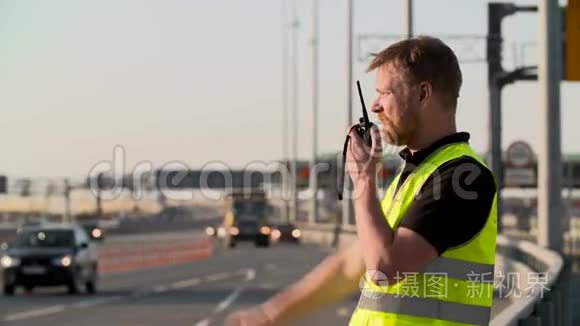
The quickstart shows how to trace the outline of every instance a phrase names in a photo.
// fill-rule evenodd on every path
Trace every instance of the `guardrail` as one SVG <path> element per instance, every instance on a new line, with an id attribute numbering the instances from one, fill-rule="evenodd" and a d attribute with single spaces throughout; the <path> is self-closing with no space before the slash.
<path id="1" fill-rule="evenodd" d="M 515 300 L 507 307 L 494 317 L 490 324 L 494 326 L 506 325 L 511 326 L 568 325 L 572 325 L 569 304 L 570 299 L 569 294 L 570 266 L 560 254 L 541 247 L 531 242 L 522 240 L 512 239 L 502 235 L 498 235 L 496 253 L 522 263 L 539 275 L 545 276 L 547 281 L 538 286 L 544 286 L 544 293 L 535 288 L 528 289 L 528 293 Z M 328 246 L 339 247 L 345 246 L 356 238 L 356 230 L 354 226 L 347 227 L 331 224 L 299 224 L 303 232 L 303 240 Z"/>
<path id="2" fill-rule="evenodd" d="M 497 241 L 497 253 L 511 258 L 523 263 L 536 272 L 546 276 L 547 283 L 541 285 L 548 289 L 543 293 L 535 289 L 531 289 L 517 300 L 515 300 L 492 320 L 491 325 L 495 326 L 506 325 L 512 326 L 519 325 L 571 325 L 571 312 L 569 308 L 569 292 L 570 266 L 560 254 L 541 247 L 528 241 L 513 239 L 499 235 Z"/>

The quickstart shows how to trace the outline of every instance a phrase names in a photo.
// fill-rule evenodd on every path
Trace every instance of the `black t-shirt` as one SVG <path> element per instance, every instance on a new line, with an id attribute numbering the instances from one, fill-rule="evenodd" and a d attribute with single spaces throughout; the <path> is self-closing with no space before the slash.
<path id="1" fill-rule="evenodd" d="M 425 238 L 441 254 L 447 249 L 460 246 L 476 236 L 482 229 L 488 218 L 496 191 L 496 184 L 491 171 L 476 160 L 466 155 L 452 160 L 438 167 L 432 175 L 425 182 L 403 218 L 399 226 L 413 230 Z M 433 152 L 445 145 L 460 142 L 468 142 L 470 135 L 464 131 L 450 135 L 439 140 L 428 147 L 412 154 L 407 148 L 399 153 L 405 163 L 397 188 L 398 189 L 413 170 Z"/>

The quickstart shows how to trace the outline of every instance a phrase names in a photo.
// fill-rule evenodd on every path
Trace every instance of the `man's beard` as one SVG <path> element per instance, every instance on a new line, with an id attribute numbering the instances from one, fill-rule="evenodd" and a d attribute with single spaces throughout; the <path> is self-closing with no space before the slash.
<path id="1" fill-rule="evenodd" d="M 387 125 L 387 122 L 383 121 L 380 128 L 381 137 L 384 145 L 388 145 L 399 146 L 406 145 L 406 138 L 404 133 L 397 129 L 391 124 Z"/>
<path id="2" fill-rule="evenodd" d="M 403 108 L 403 113 L 399 118 L 399 124 L 395 125 L 391 120 L 386 119 L 382 121 L 380 130 L 383 144 L 388 144 L 394 146 L 407 146 L 414 132 L 418 125 L 418 117 L 409 105 L 404 103 L 399 103 L 400 107 Z"/>

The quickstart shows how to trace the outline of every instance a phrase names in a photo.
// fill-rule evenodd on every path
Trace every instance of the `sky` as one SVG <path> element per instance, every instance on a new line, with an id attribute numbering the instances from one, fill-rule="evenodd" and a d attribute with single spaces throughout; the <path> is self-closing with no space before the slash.
<path id="1" fill-rule="evenodd" d="M 0 0 L 0 146 L 3 156 L 0 162 L 0 175 L 36 177 L 84 177 L 97 163 L 112 160 L 115 145 L 123 149 L 127 171 L 145 161 L 157 167 L 177 160 L 194 169 L 219 161 L 235 169 L 253 162 L 270 162 L 282 158 L 282 72 L 283 30 L 282 5 L 289 9 L 290 0 L 82 0 Z M 346 126 L 347 90 L 346 73 L 346 0 L 320 0 L 319 39 L 319 154 L 341 151 Z M 416 34 L 485 36 L 487 28 L 487 1 L 441 0 L 415 0 L 414 25 Z M 361 45 L 357 42 L 364 34 L 400 35 L 402 31 L 402 0 L 355 0 L 354 5 L 354 80 L 361 80 L 367 104 L 372 101 L 374 94 L 374 75 L 365 73 L 366 60 L 358 60 L 359 50 L 377 50 L 388 45 L 387 41 Z M 308 0 L 298 0 L 297 4 L 298 30 L 298 158 L 308 160 L 312 155 L 312 76 L 311 51 L 312 3 Z M 487 65 L 483 62 L 461 63 L 464 79 L 458 110 L 458 129 L 470 132 L 472 145 L 480 152 L 487 150 Z M 503 147 L 516 140 L 528 141 L 535 149 L 539 143 L 539 115 L 536 82 L 521 82 L 504 88 Z M 519 14 L 506 19 L 504 26 L 504 67 L 511 69 L 519 63 L 534 64 L 536 47 L 527 45 L 537 40 L 537 14 Z M 580 82 L 563 82 L 561 87 L 562 145 L 563 152 L 580 152 L 576 122 L 580 120 Z M 449 43 L 461 59 L 471 57 L 470 49 L 464 49 L 461 44 Z M 484 59 L 485 45 L 481 40 L 475 42 L 473 50 Z M 355 91 L 353 103 L 354 118 L 358 117 L 360 107 Z M 517 4 L 534 4 L 534 1 L 522 1 Z"/>

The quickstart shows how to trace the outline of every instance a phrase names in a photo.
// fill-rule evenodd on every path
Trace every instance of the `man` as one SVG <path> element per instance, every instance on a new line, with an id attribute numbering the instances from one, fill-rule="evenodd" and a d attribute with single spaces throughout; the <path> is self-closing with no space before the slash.
<path id="1" fill-rule="evenodd" d="M 354 203 L 358 240 L 347 249 L 330 256 L 302 279 L 257 307 L 230 315 L 228 325 L 276 325 L 293 320 L 348 297 L 359 288 L 359 280 L 364 276 L 365 288 L 350 321 L 350 325 L 488 325 L 493 292 L 493 272 L 495 260 L 496 222 L 496 186 L 494 176 L 468 144 L 470 134 L 456 131 L 455 116 L 462 76 L 457 59 L 452 50 L 439 40 L 431 37 L 418 37 L 396 43 L 376 54 L 367 71 L 376 71 L 377 98 L 371 108 L 380 121 L 380 130 L 372 128 L 373 144 L 371 149 L 351 128 L 351 140 L 347 156 L 348 171 L 354 186 Z M 381 141 L 406 148 L 399 153 L 405 162 L 404 169 L 395 177 L 381 203 L 377 198 L 376 175 L 382 152 Z"/>

